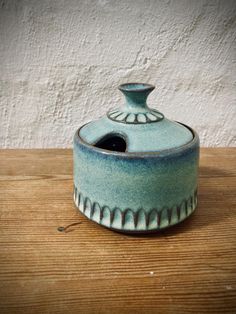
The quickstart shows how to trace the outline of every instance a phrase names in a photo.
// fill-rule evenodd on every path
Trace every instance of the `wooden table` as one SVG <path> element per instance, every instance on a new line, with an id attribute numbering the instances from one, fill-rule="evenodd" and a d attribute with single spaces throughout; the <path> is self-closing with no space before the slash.
<path id="1" fill-rule="evenodd" d="M 75 210 L 72 198 L 72 150 L 0 150 L 0 264 L 0 313 L 134 313 L 236 313 L 236 149 L 205 149 L 201 150 L 201 157 L 199 187 L 199 205 L 197 210 L 188 220 L 177 226 L 155 235 L 147 236 L 129 236 L 112 232 L 89 221 Z M 64 232 L 59 232 L 57 227 L 72 224 L 77 222 L 81 223 L 67 228 Z"/>

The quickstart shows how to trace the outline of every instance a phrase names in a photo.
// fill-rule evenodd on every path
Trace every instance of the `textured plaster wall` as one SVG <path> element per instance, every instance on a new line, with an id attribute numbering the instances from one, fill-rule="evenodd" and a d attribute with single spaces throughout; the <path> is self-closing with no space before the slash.
<path id="1" fill-rule="evenodd" d="M 74 131 L 81 125 L 104 114 L 107 110 L 123 100 L 117 88 L 120 83 L 132 81 L 148 82 L 156 85 L 156 89 L 150 96 L 149 103 L 170 118 L 178 120 L 190 125 L 198 131 L 203 146 L 236 146 L 236 120 L 236 1 L 199 0 L 157 1 L 120 0 L 74 1 L 52 0 L 48 1 L 30 0 L 0 0 L 0 147 L 70 147 Z"/>

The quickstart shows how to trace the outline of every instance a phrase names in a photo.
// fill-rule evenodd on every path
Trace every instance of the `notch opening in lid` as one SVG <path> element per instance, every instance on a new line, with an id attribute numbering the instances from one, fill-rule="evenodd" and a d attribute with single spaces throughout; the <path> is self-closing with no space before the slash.
<path id="1" fill-rule="evenodd" d="M 126 152 L 127 144 L 125 138 L 120 134 L 115 133 L 111 133 L 106 135 L 97 141 L 98 142 L 94 144 L 95 147 L 107 150 L 121 152 Z"/>

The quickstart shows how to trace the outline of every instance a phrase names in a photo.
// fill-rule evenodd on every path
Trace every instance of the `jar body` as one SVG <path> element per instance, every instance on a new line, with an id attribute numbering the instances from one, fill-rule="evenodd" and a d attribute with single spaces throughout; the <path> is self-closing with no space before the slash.
<path id="1" fill-rule="evenodd" d="M 106 227 L 125 232 L 147 232 L 159 230 L 176 224 L 188 217 L 195 210 L 197 203 L 197 185 L 199 154 L 199 139 L 197 134 L 192 130 L 193 134 L 193 140 L 189 143 L 176 149 L 166 150 L 160 152 L 144 153 L 120 153 L 99 149 L 91 145 L 85 143 L 79 136 L 79 131 L 76 132 L 74 139 L 74 199 L 76 207 L 86 216 L 90 219 Z"/>

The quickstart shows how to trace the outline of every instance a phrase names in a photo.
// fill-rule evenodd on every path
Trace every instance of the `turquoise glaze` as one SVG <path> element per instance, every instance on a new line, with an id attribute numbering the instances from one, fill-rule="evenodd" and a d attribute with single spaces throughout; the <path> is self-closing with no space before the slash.
<path id="1" fill-rule="evenodd" d="M 159 230 L 178 223 L 188 217 L 195 210 L 197 203 L 197 185 L 199 150 L 199 139 L 197 134 L 187 126 L 168 120 L 158 111 L 147 107 L 146 101 L 148 94 L 155 88 L 148 84 L 131 83 L 121 85 L 120 90 L 125 94 L 126 104 L 122 107 L 111 110 L 106 116 L 96 121 L 88 123 L 77 131 L 74 138 L 74 200 L 76 205 L 86 217 L 106 227 L 125 232 L 147 232 Z"/>

